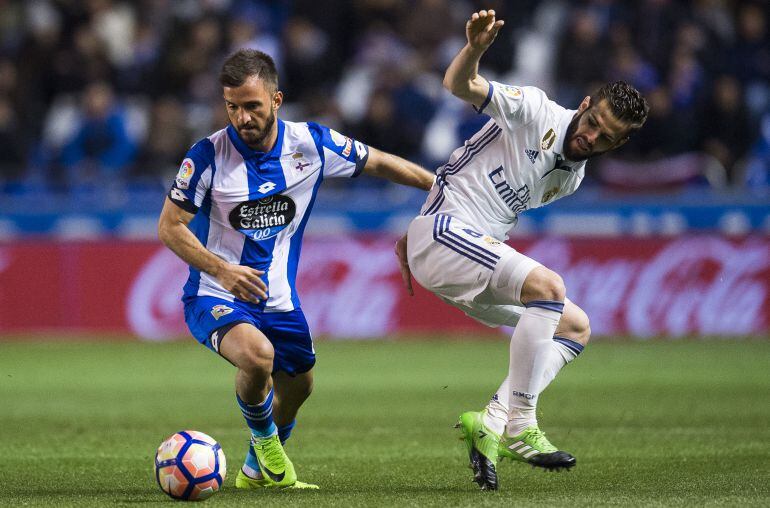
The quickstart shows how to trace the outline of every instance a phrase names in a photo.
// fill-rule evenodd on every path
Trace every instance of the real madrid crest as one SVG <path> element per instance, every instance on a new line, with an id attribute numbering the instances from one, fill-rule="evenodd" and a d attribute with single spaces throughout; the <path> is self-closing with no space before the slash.
<path id="1" fill-rule="evenodd" d="M 541 198 L 541 203 L 545 203 L 549 201 L 559 192 L 560 188 L 561 187 L 553 187 L 544 193 L 542 199 Z"/>
<path id="2" fill-rule="evenodd" d="M 551 148 L 556 138 L 555 132 L 553 128 L 550 128 L 543 137 L 541 141 L 541 150 L 547 150 Z"/>

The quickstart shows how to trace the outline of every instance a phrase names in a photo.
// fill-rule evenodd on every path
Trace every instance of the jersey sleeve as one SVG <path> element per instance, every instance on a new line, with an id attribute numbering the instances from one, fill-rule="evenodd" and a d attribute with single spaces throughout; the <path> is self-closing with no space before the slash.
<path id="1" fill-rule="evenodd" d="M 323 163 L 323 177 L 357 177 L 363 170 L 369 157 L 369 147 L 364 144 L 325 126 L 310 122 L 308 126 L 313 137 Z"/>
<path id="2" fill-rule="evenodd" d="M 181 208 L 190 213 L 196 213 L 210 187 L 214 170 L 214 147 L 210 140 L 204 139 L 191 147 L 183 161 L 167 195 L 169 199 Z"/>
<path id="3" fill-rule="evenodd" d="M 504 84 L 498 82 L 490 81 L 488 94 L 484 103 L 478 108 L 473 107 L 480 113 L 487 113 L 501 127 L 508 130 L 528 124 L 535 118 L 547 100 L 545 93 L 538 88 L 529 86 L 522 87 Z"/>

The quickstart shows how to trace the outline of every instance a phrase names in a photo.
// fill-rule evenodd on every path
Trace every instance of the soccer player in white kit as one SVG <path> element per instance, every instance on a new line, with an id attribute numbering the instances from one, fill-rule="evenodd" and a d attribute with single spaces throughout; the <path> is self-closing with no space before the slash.
<path id="1" fill-rule="evenodd" d="M 466 26 L 467 43 L 450 65 L 443 80 L 446 89 L 493 118 L 463 146 L 453 152 L 447 164 L 437 170 L 437 179 L 419 216 L 411 222 L 406 236 L 395 245 L 407 289 L 411 292 L 410 271 L 422 286 L 477 320 L 491 326 L 516 326 L 510 343 L 508 375 L 483 411 L 462 413 L 457 426 L 462 429 L 475 479 L 482 489 L 497 490 L 496 462 L 502 456 L 552 470 L 575 466 L 575 457 L 553 446 L 538 427 L 535 410 L 538 396 L 563 367 L 580 353 L 590 337 L 588 316 L 567 298 L 562 277 L 504 243 L 520 212 L 544 205 L 574 192 L 584 177 L 585 160 L 621 146 L 645 122 L 649 106 L 637 90 L 623 82 L 610 83 L 582 101 L 577 110 L 567 110 L 549 99 L 541 89 L 490 82 L 478 74 L 478 62 L 504 23 L 496 19 L 494 10 L 474 12 Z"/>
<path id="2" fill-rule="evenodd" d="M 196 340 L 236 366 L 236 399 L 252 436 L 244 464 L 237 474 L 235 488 L 318 488 L 300 481 L 283 447 L 294 426 L 296 413 L 311 392 L 315 357 L 311 333 L 300 306 L 295 284 L 303 234 L 319 188 L 324 178 L 349 178 L 364 173 L 426 190 L 432 187 L 435 175 L 408 161 L 380 151 L 314 122 L 285 122 L 276 117 L 283 100 L 274 63 L 268 55 L 254 50 L 239 50 L 225 61 L 219 76 L 230 125 L 199 141 L 189 150 L 170 189 L 159 220 L 159 238 L 191 267 L 183 296 L 186 323 Z"/>

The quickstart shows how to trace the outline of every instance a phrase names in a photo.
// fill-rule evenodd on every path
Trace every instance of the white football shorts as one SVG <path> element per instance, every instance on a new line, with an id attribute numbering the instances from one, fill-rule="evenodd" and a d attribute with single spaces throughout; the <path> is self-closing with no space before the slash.
<path id="1" fill-rule="evenodd" d="M 488 326 L 515 326 L 525 309 L 520 300 L 522 286 L 531 270 L 541 265 L 536 261 L 520 253 L 508 245 L 480 232 L 456 218 L 442 214 L 416 217 L 409 225 L 407 243 L 408 261 L 412 274 L 419 284 L 476 320 Z"/>

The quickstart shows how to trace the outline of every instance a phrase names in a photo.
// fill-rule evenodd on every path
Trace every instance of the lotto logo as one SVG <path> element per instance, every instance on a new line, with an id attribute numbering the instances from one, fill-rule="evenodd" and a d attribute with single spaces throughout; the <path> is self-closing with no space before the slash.
<path id="1" fill-rule="evenodd" d="M 265 194 L 269 192 L 275 188 L 276 184 L 272 182 L 266 182 L 261 185 L 257 189 L 260 193 Z"/>

